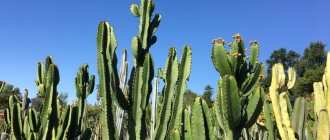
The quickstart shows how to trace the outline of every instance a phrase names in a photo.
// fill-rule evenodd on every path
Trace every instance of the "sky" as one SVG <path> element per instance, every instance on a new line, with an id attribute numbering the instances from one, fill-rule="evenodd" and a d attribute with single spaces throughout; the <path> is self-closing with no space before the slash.
<path id="1" fill-rule="evenodd" d="M 260 52 L 259 62 L 266 62 L 273 50 L 284 48 L 295 51 L 302 54 L 304 50 L 311 42 L 319 41 L 330 45 L 330 0 L 324 0 L 311 1 L 279 0 L 268 1 L 262 0 L 251 0 L 247 1 L 239 0 L 202 0 L 173 0 L 169 1 L 153 0 L 156 4 L 155 13 L 161 13 L 162 19 L 157 33 L 158 41 L 150 50 L 154 57 L 155 68 L 164 67 L 169 48 L 176 47 L 180 58 L 182 47 L 186 44 L 192 46 L 192 71 L 188 83 L 188 88 L 195 92 L 202 94 L 206 85 L 211 85 L 215 90 L 217 86 L 217 80 L 221 77 L 215 69 L 211 60 L 212 39 L 220 37 L 228 42 L 233 41 L 232 35 L 240 32 L 249 49 L 248 40 L 258 40 L 260 44 Z M 131 15 L 129 8 L 132 3 L 141 3 L 137 0 L 52 0 L 48 1 L 38 0 L 29 1 L 9 0 L 0 1 L 0 79 L 21 89 L 28 88 L 31 98 L 36 96 L 37 88 L 34 82 L 37 71 L 37 62 L 42 61 L 49 55 L 53 56 L 59 68 L 61 80 L 58 86 L 58 92 L 67 92 L 69 96 L 69 103 L 76 98 L 75 92 L 74 79 L 79 67 L 85 63 L 89 64 L 90 73 L 97 76 L 96 55 L 96 35 L 98 23 L 102 21 L 108 21 L 113 26 L 118 42 L 117 55 L 120 56 L 123 49 L 127 47 L 129 64 L 132 67 L 131 38 L 138 33 L 139 19 Z M 96 91 L 88 99 L 89 103 L 94 103 L 96 99 Z M 329 45 L 325 48 L 329 51 Z"/>

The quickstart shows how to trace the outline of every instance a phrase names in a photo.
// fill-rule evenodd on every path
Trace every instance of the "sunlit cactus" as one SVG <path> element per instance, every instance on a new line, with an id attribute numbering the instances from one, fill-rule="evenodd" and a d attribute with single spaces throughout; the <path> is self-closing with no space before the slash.
<path id="1" fill-rule="evenodd" d="M 217 96 L 214 104 L 216 113 L 217 121 L 223 130 L 224 131 L 225 139 L 239 139 L 241 131 L 245 128 L 251 127 L 256 121 L 262 109 L 263 103 L 263 97 L 264 92 L 259 83 L 260 78 L 264 73 L 264 65 L 258 62 L 257 60 L 259 53 L 259 44 L 256 40 L 251 42 L 250 55 L 249 60 L 245 53 L 246 51 L 243 40 L 240 34 L 233 35 L 234 41 L 229 44 L 231 50 L 227 53 L 225 46 L 226 42 L 220 38 L 212 41 L 213 45 L 211 56 L 212 60 L 214 66 L 221 76 L 221 80 L 219 80 L 218 85 Z"/>

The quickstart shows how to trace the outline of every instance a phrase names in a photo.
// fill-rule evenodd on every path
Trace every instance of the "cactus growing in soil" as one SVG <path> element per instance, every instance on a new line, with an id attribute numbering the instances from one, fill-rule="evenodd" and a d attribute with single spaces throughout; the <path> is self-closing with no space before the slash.
<path id="1" fill-rule="evenodd" d="M 212 49 L 212 62 L 216 69 L 220 73 L 221 79 L 218 83 L 218 87 L 217 96 L 214 104 L 218 123 L 224 131 L 225 135 L 225 139 L 238 139 L 243 128 L 248 128 L 254 124 L 262 110 L 263 98 L 263 89 L 259 86 L 259 79 L 263 77 L 264 65 L 257 61 L 259 50 L 259 45 L 257 41 L 251 41 L 250 55 L 249 59 L 245 54 L 245 48 L 243 40 L 239 33 L 233 36 L 234 42 L 228 44 L 231 48 L 229 52 L 226 51 L 224 39 L 216 39 L 212 41 L 214 45 Z"/>

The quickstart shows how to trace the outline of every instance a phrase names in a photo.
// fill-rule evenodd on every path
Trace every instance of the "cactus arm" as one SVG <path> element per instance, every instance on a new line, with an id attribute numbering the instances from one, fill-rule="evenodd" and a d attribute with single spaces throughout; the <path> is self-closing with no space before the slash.
<path id="1" fill-rule="evenodd" d="M 202 99 L 201 106 L 202 104 L 203 117 L 205 129 L 206 138 L 211 140 L 215 140 L 215 136 L 214 134 L 212 122 L 212 118 L 210 110 L 208 106 L 208 105 L 204 99 Z"/>
<path id="2" fill-rule="evenodd" d="M 218 72 L 219 72 L 222 77 L 227 74 L 231 74 L 231 67 L 228 61 L 228 60 L 225 47 L 223 42 L 216 42 L 213 47 L 212 50 L 211 56 L 213 64 Z"/>
<path id="3" fill-rule="evenodd" d="M 33 109 L 29 109 L 28 112 L 29 126 L 30 124 L 29 128 L 30 127 L 32 132 L 38 132 L 39 126 L 39 120 L 38 113 Z"/>
<path id="4" fill-rule="evenodd" d="M 184 93 L 186 90 L 186 82 L 189 77 L 191 71 L 192 53 L 191 49 L 188 45 L 183 48 L 181 60 L 179 66 L 179 76 L 177 84 L 175 98 L 172 106 L 173 110 L 172 118 L 170 126 L 170 129 L 177 129 L 177 131 L 180 131 L 182 126 L 181 124 L 182 122 L 183 102 L 184 97 Z"/>
<path id="5" fill-rule="evenodd" d="M 251 69 L 255 67 L 259 54 L 259 44 L 256 42 L 251 42 L 251 46 L 252 45 L 250 49 L 249 65 L 250 70 Z"/>
<path id="6" fill-rule="evenodd" d="M 139 35 L 141 42 L 143 50 L 148 48 L 148 32 L 150 20 L 151 12 L 151 7 L 152 1 L 150 0 L 141 0 L 140 9 L 140 16 Z"/>
<path id="7" fill-rule="evenodd" d="M 259 87 L 256 88 L 253 93 L 248 96 L 248 104 L 246 108 L 247 118 L 247 119 L 246 123 L 245 128 L 248 128 L 252 126 L 257 120 L 262 110 L 263 102 L 261 96 L 262 95 L 264 94 L 263 88 L 259 86 Z"/>
<path id="8" fill-rule="evenodd" d="M 240 99 L 238 91 L 238 89 L 235 78 L 232 76 L 227 75 L 222 78 L 221 92 L 221 107 L 222 111 L 224 114 L 224 119 L 228 121 L 229 128 L 232 129 L 236 127 L 240 122 L 241 116 L 241 107 L 239 103 L 241 102 Z"/>
<path id="9" fill-rule="evenodd" d="M 305 126 L 304 122 L 306 121 L 305 118 L 305 114 L 306 109 L 305 100 L 303 97 L 297 97 L 295 101 L 292 116 L 291 118 L 292 122 L 292 127 L 297 135 L 298 135 L 299 139 L 301 139 L 303 138 L 304 130 L 304 126 Z"/>
<path id="10" fill-rule="evenodd" d="M 108 73 L 109 75 L 108 67 L 106 62 L 108 61 L 106 58 L 106 49 L 108 46 L 109 42 L 109 34 L 110 30 L 109 27 L 110 25 L 106 22 L 102 22 L 99 24 L 98 31 L 97 43 L 98 61 L 97 59 L 98 65 L 98 71 L 100 87 L 100 92 L 102 107 L 102 109 L 100 117 L 100 121 L 102 128 L 102 137 L 105 139 L 115 139 L 116 130 L 114 125 L 115 123 L 113 114 L 114 112 L 112 105 L 113 98 L 111 97 L 109 81 Z"/>
<path id="11" fill-rule="evenodd" d="M 206 136 L 205 132 L 203 116 L 203 112 L 201 104 L 201 98 L 199 97 L 198 96 L 195 100 L 192 110 L 192 118 L 191 125 L 192 135 L 192 139 L 200 140 L 204 140 L 206 139 L 205 135 Z"/>
<path id="12" fill-rule="evenodd" d="M 22 122 L 21 119 L 22 121 L 21 115 L 21 111 L 19 103 L 14 103 L 11 109 L 11 131 L 13 135 L 12 136 L 14 139 L 19 140 L 24 139 L 22 138 L 23 134 Z"/>
<path id="13" fill-rule="evenodd" d="M 288 108 L 287 102 L 285 98 L 286 98 L 287 94 L 288 93 L 285 92 L 281 93 L 279 98 L 281 110 L 281 114 L 283 119 L 283 124 L 285 128 L 286 132 L 287 130 L 287 135 L 289 139 L 289 140 L 293 140 L 296 139 L 294 133 L 293 128 L 292 130 L 290 119 L 287 108 Z"/>
<path id="14" fill-rule="evenodd" d="M 46 69 L 47 74 L 46 89 L 45 96 L 45 100 L 42 111 L 41 116 L 41 122 L 42 126 L 40 131 L 39 129 L 39 137 L 42 137 L 46 139 L 50 139 L 52 134 L 51 129 L 52 131 L 52 128 L 56 127 L 58 122 L 57 121 L 57 110 L 56 108 L 52 108 L 52 106 L 57 106 L 57 92 L 56 88 L 59 81 L 59 76 L 57 66 L 54 64 L 49 64 L 48 72 Z M 45 59 L 48 60 L 50 59 Z"/>
<path id="15" fill-rule="evenodd" d="M 184 112 L 184 126 L 183 124 L 184 128 L 184 139 L 188 140 L 191 139 L 192 139 L 191 123 L 191 116 L 188 110 L 189 109 L 185 109 Z"/>
<path id="16" fill-rule="evenodd" d="M 324 109 L 320 111 L 319 114 L 318 126 L 317 131 L 317 140 L 328 140 L 330 136 L 329 131 L 330 131 L 329 124 L 329 119 L 327 111 Z"/>
<path id="17" fill-rule="evenodd" d="M 274 126 L 272 118 L 272 107 L 270 103 L 269 104 L 267 100 L 264 100 L 263 105 L 265 116 L 265 120 L 266 120 L 265 124 L 266 128 L 268 131 L 268 137 L 266 137 L 270 140 L 275 140 L 275 135 Z"/>
<path id="18" fill-rule="evenodd" d="M 161 110 L 159 119 L 157 120 L 156 135 L 155 139 L 164 139 L 166 135 L 168 127 L 168 123 L 170 119 L 171 115 L 171 110 L 172 100 L 174 96 L 175 90 L 175 83 L 177 82 L 178 78 L 178 62 L 175 48 L 171 48 L 165 65 L 164 74 L 165 82 L 163 96 L 164 96 L 163 100 L 163 104 Z"/>
<path id="19" fill-rule="evenodd" d="M 255 66 L 254 70 L 255 68 L 254 72 L 247 76 L 247 79 L 243 84 L 241 91 L 244 95 L 249 95 L 255 88 L 259 83 L 259 77 L 262 73 L 263 74 L 264 65 L 259 63 Z"/>
<path id="20" fill-rule="evenodd" d="M 221 86 L 222 80 L 219 80 L 218 82 L 218 86 L 216 98 L 214 105 L 216 115 L 216 119 L 218 123 L 222 129 L 229 129 L 229 127 L 227 123 L 225 122 L 224 121 L 223 113 L 221 107 L 222 102 L 221 101 Z"/>
<path id="21" fill-rule="evenodd" d="M 136 119 L 138 122 L 135 127 L 136 137 L 136 138 L 145 139 L 146 135 L 146 123 L 144 122 L 145 120 L 146 111 L 145 109 L 147 105 L 148 100 L 151 92 L 151 84 L 152 78 L 154 74 L 152 57 L 151 56 L 148 52 L 145 57 L 143 68 L 143 71 L 141 76 L 142 80 L 140 83 L 142 83 L 141 87 L 140 92 L 137 92 L 138 95 L 137 100 L 138 98 L 137 102 L 140 103 L 140 104 L 136 106 Z"/>
<path id="22" fill-rule="evenodd" d="M 170 139 L 173 140 L 180 140 L 180 134 L 178 130 L 174 129 L 175 130 L 171 130 L 170 135 Z"/>
<path id="23" fill-rule="evenodd" d="M 293 87 L 296 80 L 296 73 L 295 69 L 290 67 L 288 70 L 288 81 L 287 85 L 288 89 L 294 88 Z"/>
<path id="24" fill-rule="evenodd" d="M 68 129 L 69 125 L 70 127 L 71 119 L 72 108 L 71 106 L 67 106 L 62 114 L 59 127 L 58 127 L 56 136 L 56 140 L 60 140 L 65 139 L 63 138 L 67 135 Z"/>
<path id="25" fill-rule="evenodd" d="M 139 8 L 138 10 L 138 5 L 137 4 L 133 4 L 130 6 L 130 10 L 132 14 L 133 15 L 137 17 L 141 16 L 140 15 Z"/>

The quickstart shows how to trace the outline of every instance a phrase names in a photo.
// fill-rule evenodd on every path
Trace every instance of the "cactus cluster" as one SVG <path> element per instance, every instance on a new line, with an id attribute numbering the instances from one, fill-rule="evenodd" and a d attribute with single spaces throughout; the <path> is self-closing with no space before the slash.
<path id="1" fill-rule="evenodd" d="M 225 41 L 222 39 L 216 39 L 212 41 L 214 45 L 212 49 L 212 62 L 216 69 L 220 74 L 221 78 L 218 83 L 218 87 L 216 99 L 214 104 L 216 113 L 216 117 L 219 124 L 224 132 L 225 139 L 237 139 L 240 137 L 242 129 L 251 127 L 256 121 L 262 109 L 263 99 L 263 89 L 259 85 L 259 81 L 263 74 L 264 65 L 257 61 L 259 48 L 259 43 L 255 41 L 250 42 L 251 46 L 250 51 L 250 57 L 248 58 L 245 53 L 246 51 L 243 40 L 240 34 L 234 34 L 234 43 L 229 43 L 230 51 L 227 53 L 225 46 Z"/>
<path id="2" fill-rule="evenodd" d="M 314 104 L 310 105 L 308 97 L 296 97 L 294 105 L 292 107 L 289 91 L 294 86 L 296 79 L 295 69 L 290 68 L 285 72 L 282 64 L 275 64 L 272 69 L 272 79 L 268 95 L 264 90 L 261 82 L 264 78 L 264 65 L 258 62 L 259 50 L 259 43 L 255 41 L 250 41 L 249 57 L 243 40 L 240 34 L 235 34 L 233 42 L 228 44 L 230 51 L 226 50 L 226 43 L 222 38 L 212 40 L 211 58 L 215 68 L 219 73 L 220 77 L 213 107 L 209 108 L 205 100 L 200 97 L 196 98 L 193 106 L 184 107 L 186 87 L 191 72 L 192 54 L 192 48 L 187 45 L 183 47 L 180 61 L 175 48 L 170 48 L 164 68 L 155 73 L 152 54 L 148 51 L 157 40 L 155 33 L 160 23 L 161 14 L 153 14 L 155 7 L 153 0 L 141 0 L 141 5 L 133 4 L 130 8 L 132 15 L 140 19 L 139 31 L 137 35 L 132 38 L 133 65 L 128 79 L 128 72 L 127 51 L 123 51 L 122 59 L 119 72 L 117 66 L 118 61 L 116 51 L 118 46 L 113 27 L 106 20 L 99 23 L 97 34 L 97 65 L 99 84 L 98 93 L 101 103 L 100 119 L 93 128 L 86 125 L 87 97 L 93 92 L 95 84 L 95 75 L 89 75 L 89 67 L 86 63 L 80 67 L 75 78 L 75 83 L 77 102 L 61 108 L 58 98 L 57 86 L 60 80 L 59 70 L 52 57 L 47 57 L 44 63 L 39 62 L 36 83 L 38 90 L 37 95 L 45 100 L 40 110 L 37 111 L 29 107 L 28 91 L 25 90 L 23 98 L 13 95 L 9 97 L 9 106 L 4 113 L 6 125 L 6 132 L 0 137 L 20 140 L 31 139 L 39 139 L 43 140 L 54 139 L 110 139 L 123 139 L 123 127 L 127 130 L 126 139 L 147 139 L 158 140 L 169 139 L 173 140 L 184 139 L 207 140 L 224 139 L 228 140 L 249 139 L 268 139 L 273 140 L 280 138 L 284 140 L 303 139 L 329 139 L 330 121 L 330 89 L 330 59 L 328 59 L 322 82 L 314 82 Z M 162 80 L 164 86 L 158 94 L 158 79 Z M 149 114 L 148 107 L 151 107 L 151 122 L 147 120 Z M 0 92 L 5 84 L 0 80 Z M 308 106 L 313 106 L 313 111 L 308 110 Z M 311 114 L 315 116 L 315 120 L 309 118 Z M 310 121 L 315 126 L 310 128 Z M 285 73 L 288 73 L 288 79 L 286 79 Z"/>
<path id="3" fill-rule="evenodd" d="M 57 95 L 57 85 L 59 82 L 59 71 L 54 61 L 51 57 L 47 57 L 45 63 L 39 62 L 38 67 L 37 79 L 35 82 L 38 87 L 38 96 L 42 97 L 44 101 L 41 112 L 39 112 L 31 108 L 28 108 L 29 104 L 28 93 L 26 89 L 25 91 L 23 100 L 21 104 L 19 98 L 12 94 L 9 99 L 9 108 L 5 112 L 6 123 L 10 130 L 10 138 L 13 139 L 23 140 L 28 139 L 40 139 L 44 140 L 49 139 L 75 139 L 79 137 L 89 139 L 91 135 L 91 130 L 84 128 L 84 114 L 86 114 L 86 97 L 93 91 L 94 85 L 94 76 L 91 76 L 90 80 L 88 80 L 88 65 L 83 65 L 77 73 L 76 82 L 78 100 L 85 100 L 83 101 L 79 101 L 78 106 L 73 106 L 71 105 L 61 109 Z"/>

